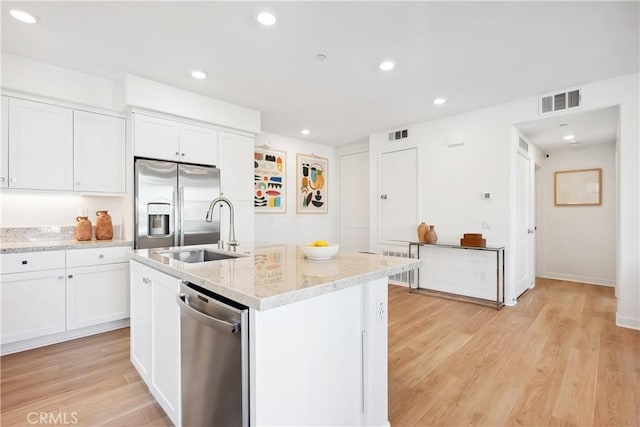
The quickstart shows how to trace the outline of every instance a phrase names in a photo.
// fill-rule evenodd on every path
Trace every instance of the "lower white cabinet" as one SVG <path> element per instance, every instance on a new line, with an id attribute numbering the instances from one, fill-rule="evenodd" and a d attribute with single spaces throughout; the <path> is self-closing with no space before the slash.
<path id="1" fill-rule="evenodd" d="M 58 269 L 9 274 L 2 274 L 1 307 L 1 343 L 5 344 L 39 337 L 64 331 L 65 327 L 65 269 Z"/>
<path id="2" fill-rule="evenodd" d="M 180 425 L 180 314 L 176 299 L 179 292 L 180 280 L 152 269 L 132 260 L 131 265 L 131 358 L 132 362 L 149 387 L 150 391 L 175 425 Z"/>

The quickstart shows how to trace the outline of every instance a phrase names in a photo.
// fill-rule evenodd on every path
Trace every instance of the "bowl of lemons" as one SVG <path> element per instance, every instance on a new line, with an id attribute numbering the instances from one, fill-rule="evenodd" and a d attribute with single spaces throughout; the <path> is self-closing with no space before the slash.
<path id="1" fill-rule="evenodd" d="M 338 252 L 339 248 L 339 244 L 331 244 L 324 240 L 317 240 L 305 245 L 301 245 L 300 247 L 305 257 L 310 260 L 329 260 Z"/>

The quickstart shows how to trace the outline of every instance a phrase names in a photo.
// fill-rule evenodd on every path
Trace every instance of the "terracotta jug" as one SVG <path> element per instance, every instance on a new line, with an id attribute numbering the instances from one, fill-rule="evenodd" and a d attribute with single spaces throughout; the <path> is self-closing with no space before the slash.
<path id="1" fill-rule="evenodd" d="M 429 230 L 426 234 L 426 238 L 425 239 L 427 244 L 433 244 L 437 243 L 438 238 L 435 230 L 435 226 L 431 225 L 433 226 L 429 226 Z"/>
<path id="2" fill-rule="evenodd" d="M 421 222 L 418 226 L 417 228 L 418 240 L 419 243 L 426 243 L 426 235 L 429 229 L 429 227 L 425 222 Z"/>
<path id="3" fill-rule="evenodd" d="M 96 240 L 111 240 L 113 237 L 113 228 L 111 216 L 109 215 L 107 210 L 96 211 L 97 218 L 96 225 Z"/>
<path id="4" fill-rule="evenodd" d="M 77 223 L 75 232 L 75 236 L 76 240 L 81 241 L 88 241 L 92 239 L 92 225 L 89 219 L 85 216 L 78 216 L 76 219 Z"/>

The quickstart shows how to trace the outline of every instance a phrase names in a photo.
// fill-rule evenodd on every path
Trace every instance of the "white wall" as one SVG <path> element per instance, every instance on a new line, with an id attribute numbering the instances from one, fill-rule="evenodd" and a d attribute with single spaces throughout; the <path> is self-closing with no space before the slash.
<path id="1" fill-rule="evenodd" d="M 488 245 L 507 245 L 507 303 L 515 303 L 513 284 L 515 280 L 515 157 L 517 150 L 517 136 L 511 125 L 540 118 L 538 111 L 538 96 L 518 101 L 408 126 L 409 138 L 402 144 L 418 147 L 421 166 L 419 188 L 421 219 L 436 225 L 441 242 L 454 242 L 465 232 L 481 232 L 486 236 Z M 639 73 L 582 85 L 582 111 L 620 105 L 620 135 L 617 147 L 618 217 L 616 275 L 618 301 L 617 324 L 640 329 L 640 233 L 639 136 L 638 85 Z M 371 249 L 379 251 L 385 246 L 378 238 L 378 225 L 379 194 L 376 181 L 372 179 L 370 190 L 371 199 L 370 233 Z M 386 138 L 390 130 L 370 135 L 370 173 L 373 178 L 378 175 L 380 153 L 390 148 Z M 465 144 L 457 147 L 446 147 L 449 136 L 464 135 Z M 490 201 L 480 200 L 480 192 L 491 191 L 494 198 Z M 480 224 L 486 220 L 492 228 L 484 230 Z"/>
<path id="2" fill-rule="evenodd" d="M 321 239 L 331 242 L 337 242 L 337 173 L 336 153 L 334 147 L 324 145 L 286 137 L 268 132 L 264 132 L 256 137 L 255 146 L 269 144 L 269 148 L 286 152 L 286 198 L 286 213 L 269 214 L 256 212 L 255 219 L 255 242 L 260 243 L 283 243 L 300 244 Z M 328 214 L 296 214 L 296 153 L 307 154 L 312 153 L 328 159 L 328 181 L 329 195 Z"/>
<path id="3" fill-rule="evenodd" d="M 614 286 L 615 282 L 616 224 L 615 144 L 610 143 L 573 149 L 567 149 L 549 152 L 549 158 L 545 158 L 536 174 L 538 193 L 537 209 L 540 214 L 537 224 L 537 244 L 540 257 L 536 274 L 541 277 Z M 602 206 L 555 206 L 553 189 L 554 183 L 554 172 L 564 170 L 590 169 L 602 167 Z"/>
<path id="4" fill-rule="evenodd" d="M 132 222 L 124 210 L 121 197 L 109 197 L 87 196 L 68 194 L 57 194 L 42 192 L 21 192 L 1 191 L 0 196 L 0 227 L 7 227 L 68 226 L 74 226 L 81 209 L 86 209 L 89 218 L 94 226 L 96 222 L 95 211 L 100 210 L 108 210 L 114 225 Z"/>

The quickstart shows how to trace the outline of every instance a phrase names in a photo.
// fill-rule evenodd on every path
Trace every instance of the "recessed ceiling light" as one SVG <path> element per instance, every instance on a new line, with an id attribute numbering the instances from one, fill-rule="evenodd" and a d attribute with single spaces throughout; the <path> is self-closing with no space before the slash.
<path id="1" fill-rule="evenodd" d="M 191 72 L 192 77 L 199 80 L 203 80 L 207 78 L 207 73 L 203 71 L 199 70 L 195 70 Z"/>
<path id="2" fill-rule="evenodd" d="M 570 141 L 576 138 L 575 137 L 574 135 L 567 135 L 562 138 L 566 141 Z"/>
<path id="3" fill-rule="evenodd" d="M 436 105 L 441 105 L 445 103 L 446 103 L 446 99 L 441 97 L 433 99 L 433 104 Z"/>
<path id="4" fill-rule="evenodd" d="M 37 19 L 31 14 L 25 11 L 17 9 L 14 9 L 9 12 L 11 16 L 20 21 L 24 23 L 33 24 L 37 22 Z"/>
<path id="5" fill-rule="evenodd" d="M 324 54 L 317 54 L 316 56 L 315 54 L 315 59 L 321 61 L 323 61 L 327 59 L 327 56 Z"/>
<path id="6" fill-rule="evenodd" d="M 561 127 L 569 126 L 568 125 L 568 123 L 562 123 L 558 126 Z"/>
<path id="7" fill-rule="evenodd" d="M 301 133 L 304 135 L 309 135 L 310 133 L 311 132 L 307 129 L 303 129 L 302 131 L 301 129 Z"/>
<path id="8" fill-rule="evenodd" d="M 387 71 L 394 69 L 396 64 L 393 61 L 389 60 L 385 60 L 387 61 L 382 61 L 379 65 L 380 70 Z"/>
<path id="9" fill-rule="evenodd" d="M 271 26 L 275 24 L 276 23 L 276 19 L 275 15 L 269 12 L 263 12 L 258 14 L 256 18 L 259 23 L 265 26 Z"/>

